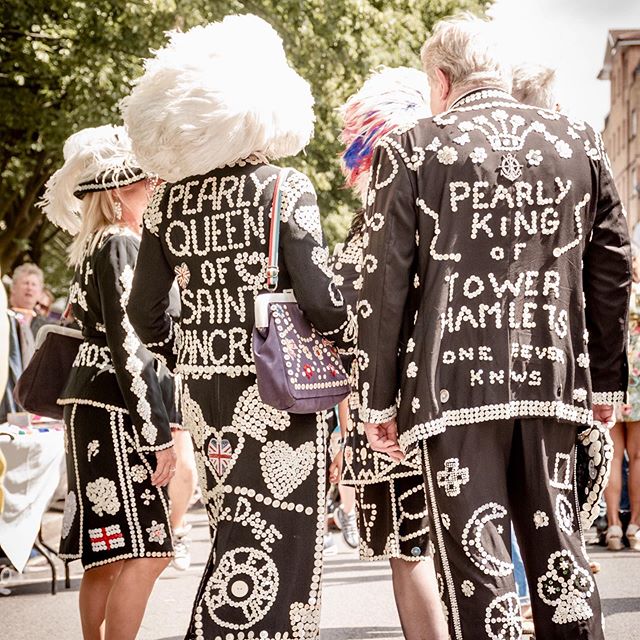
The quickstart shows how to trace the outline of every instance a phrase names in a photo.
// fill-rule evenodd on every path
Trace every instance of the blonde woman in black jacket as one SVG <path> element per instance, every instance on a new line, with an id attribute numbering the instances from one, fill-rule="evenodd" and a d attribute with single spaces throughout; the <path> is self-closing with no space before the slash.
<path id="1" fill-rule="evenodd" d="M 175 472 L 176 461 L 168 418 L 174 407 L 164 405 L 156 360 L 142 344 L 131 323 L 127 311 L 139 246 L 142 215 L 155 183 L 137 166 L 128 136 L 122 127 L 106 126 L 82 130 L 69 138 L 64 147 L 65 164 L 49 181 L 42 206 L 51 220 L 74 235 L 69 261 L 75 270 L 69 297 L 73 315 L 82 327 L 83 340 L 59 403 L 64 406 L 65 440 L 69 485 L 62 527 L 60 554 L 64 560 L 80 559 L 85 570 L 80 591 L 80 610 L 84 639 L 131 640 L 136 637 L 154 582 L 173 554 L 166 486 Z"/>

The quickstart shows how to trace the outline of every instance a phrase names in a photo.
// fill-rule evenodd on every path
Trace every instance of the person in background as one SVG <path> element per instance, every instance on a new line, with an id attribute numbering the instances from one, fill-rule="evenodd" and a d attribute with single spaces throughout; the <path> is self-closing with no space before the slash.
<path id="1" fill-rule="evenodd" d="M 360 405 L 357 384 L 360 369 L 367 366 L 365 361 L 347 352 L 345 356 L 353 390 L 351 397 L 340 405 L 340 422 L 343 435 L 343 448 L 334 460 L 330 473 L 333 483 L 339 478 L 342 468 L 342 485 L 356 489 L 360 558 L 364 560 L 388 559 L 391 566 L 395 599 L 405 637 L 409 640 L 446 638 L 447 633 L 430 549 L 427 500 L 418 450 L 400 462 L 370 448 L 358 412 Z M 343 144 L 342 167 L 346 181 L 365 207 L 367 186 L 372 177 L 370 169 L 375 145 L 388 133 L 412 126 L 419 120 L 430 116 L 428 78 L 422 71 L 403 67 L 380 69 L 372 75 L 341 109 L 342 125 L 341 140 Z M 352 320 L 351 332 L 356 339 L 357 327 L 355 321 L 363 273 L 371 266 L 363 260 L 366 239 L 363 210 L 355 213 L 345 245 L 337 247 L 332 260 L 332 266 Z M 356 515 L 339 506 L 334 519 L 345 528 Z"/>
<path id="2" fill-rule="evenodd" d="M 53 306 L 55 302 L 55 297 L 52 291 L 48 288 L 44 287 L 41 295 L 34 309 L 36 314 L 31 323 L 31 330 L 35 340 L 37 337 L 38 331 L 43 326 L 56 323 L 59 320 L 53 311 Z"/>
<path id="3" fill-rule="evenodd" d="M 189 534 L 192 528 L 191 524 L 187 520 L 186 515 L 197 487 L 197 472 L 191 435 L 188 430 L 183 428 L 181 416 L 171 420 L 171 431 L 177 459 L 176 464 L 176 472 L 169 484 L 168 489 L 170 501 L 170 521 L 173 534 L 174 550 L 174 556 L 171 563 L 174 568 L 181 571 L 187 570 L 191 564 L 190 541 Z M 179 407 L 179 400 L 175 405 Z"/>
<path id="4" fill-rule="evenodd" d="M 328 451 L 331 462 L 329 466 L 329 479 L 331 486 L 328 498 L 328 520 L 329 524 L 340 530 L 345 543 L 353 549 L 357 549 L 359 545 L 359 536 L 356 503 L 356 491 L 354 487 L 341 482 L 338 460 L 341 460 L 344 443 L 344 435 L 348 421 L 348 403 L 346 399 L 339 404 L 334 413 L 336 417 L 336 425 L 331 435 Z M 325 536 L 325 556 L 333 540 L 330 533 Z M 333 500 L 335 493 L 330 493 L 337 489 L 337 500 Z"/>
<path id="5" fill-rule="evenodd" d="M 522 625 L 511 556 L 511 524 L 513 520 L 527 570 L 536 635 L 547 640 L 575 637 L 603 640 L 602 610 L 597 588 L 586 558 L 579 518 L 574 464 L 577 434 L 595 420 L 608 423 L 627 389 L 626 322 L 631 277 L 628 227 L 600 135 L 586 124 L 557 113 L 520 103 L 511 96 L 511 70 L 488 23 L 468 15 L 439 21 L 420 54 L 429 79 L 433 116 L 380 140 L 374 153 L 365 216 L 366 247 L 358 319 L 358 355 L 366 364 L 359 373 L 360 418 L 372 448 L 401 461 L 415 446 L 421 448 L 436 566 L 443 583 L 451 639 L 476 638 L 479 631 L 495 638 L 520 638 Z"/>
<path id="6" fill-rule="evenodd" d="M 173 555 L 167 486 L 176 469 L 176 456 L 154 357 L 142 345 L 131 324 L 127 311 L 139 244 L 143 212 L 156 185 L 137 165 L 125 128 L 107 125 L 78 131 L 64 144 L 64 164 L 48 181 L 41 205 L 49 219 L 75 236 L 70 248 L 70 263 L 75 269 L 69 297 L 74 317 L 82 328 L 83 340 L 59 402 L 64 408 L 68 486 L 61 532 L 60 557 L 66 560 L 80 559 L 85 569 L 78 598 L 84 640 L 133 640 L 137 635 L 154 583 Z"/>
<path id="7" fill-rule="evenodd" d="M 48 288 L 44 287 L 41 295 L 37 303 L 36 302 L 35 310 L 37 314 L 45 319 L 48 319 L 55 301 L 55 297 L 52 291 Z"/>
<path id="8" fill-rule="evenodd" d="M 609 480 L 605 493 L 608 527 L 604 538 L 609 550 L 618 551 L 624 548 L 623 535 L 626 535 L 630 548 L 635 551 L 640 551 L 640 248 L 633 244 L 633 280 L 629 314 L 629 339 L 628 348 L 629 370 L 628 400 L 618 408 L 616 422 L 610 432 L 614 443 L 614 453 Z M 630 519 L 625 532 L 623 531 L 620 515 L 623 467 L 625 451 L 628 455 L 628 467 L 627 484 L 630 506 Z"/>
<path id="9" fill-rule="evenodd" d="M 43 294 L 44 290 L 44 278 L 42 270 L 36 265 L 32 263 L 25 263 L 15 268 L 13 273 L 9 300 L 10 306 L 15 312 L 25 314 L 24 323 L 28 325 L 36 313 L 35 309 Z"/>
<path id="10" fill-rule="evenodd" d="M 278 290 L 292 289 L 299 305 L 314 327 L 330 339 L 339 339 L 347 316 L 339 290 L 333 285 L 314 187 L 305 175 L 295 170 L 285 172 L 272 161 L 299 153 L 313 134 L 313 99 L 308 84 L 289 66 L 280 37 L 267 22 L 253 15 L 235 15 L 218 22 L 170 34 L 169 42 L 145 62 L 145 71 L 123 104 L 123 117 L 142 168 L 164 179 L 145 213 L 143 234 L 128 311 L 139 336 L 181 379 L 181 407 L 184 425 L 193 437 L 202 494 L 209 518 L 212 546 L 196 597 L 186 638 L 317 638 L 319 629 L 325 502 L 327 412 L 290 414 L 262 403 L 258 388 L 252 344 L 255 297 L 266 290 L 272 201 L 276 184 L 281 186 L 281 225 L 271 239 L 280 238 Z M 332 372 L 315 371 L 295 343 L 286 350 L 298 362 L 287 371 L 297 384 L 315 385 Z M 177 278 L 182 304 L 177 321 L 166 312 L 166 296 Z"/>
<path id="11" fill-rule="evenodd" d="M 555 70 L 547 66 L 531 63 L 524 63 L 513 67 L 512 88 L 512 94 L 515 99 L 524 104 L 551 110 L 559 110 L 559 106 L 556 101 L 554 89 L 555 83 Z M 526 572 L 519 546 L 512 524 L 512 556 L 517 593 L 519 598 L 523 621 L 523 631 L 533 633 L 531 600 L 526 576 Z"/>
<path id="12" fill-rule="evenodd" d="M 9 319 L 7 315 L 8 307 L 6 292 L 0 277 L 0 400 L 4 397 L 9 377 L 9 361 L 8 356 L 9 352 L 10 330 Z M 6 467 L 6 461 L 0 449 L 0 514 L 2 514 L 4 505 L 4 497 L 3 484 Z M 0 417 L 0 423 L 4 419 Z"/>
<path id="13" fill-rule="evenodd" d="M 561 108 L 555 94 L 556 73 L 554 69 L 541 64 L 529 63 L 518 64 L 513 69 L 512 94 L 514 98 L 520 102 L 528 105 L 559 112 Z M 525 568 L 521 556 L 519 546 L 515 537 L 515 532 L 512 531 L 514 543 L 512 547 L 515 576 L 523 614 L 525 632 L 530 629 L 532 612 L 530 596 L 526 579 Z M 596 561 L 590 559 L 589 564 L 593 573 L 599 572 L 600 564 Z"/>
<path id="14" fill-rule="evenodd" d="M 8 348 L 2 352 L 2 360 L 8 371 L 8 380 L 0 395 L 0 422 L 4 422 L 9 413 L 22 411 L 22 407 L 17 404 L 13 396 L 13 391 L 21 374 L 30 361 L 35 349 L 35 342 L 31 327 L 36 315 L 34 309 L 42 288 L 42 272 L 37 266 L 31 263 L 26 263 L 16 268 L 9 286 L 10 291 L 8 308 L 3 317 L 8 321 Z"/>
<path id="15" fill-rule="evenodd" d="M 19 266 L 14 270 L 11 284 L 9 300 L 10 308 L 13 313 L 19 328 L 19 339 L 22 364 L 23 368 L 27 366 L 35 349 L 35 335 L 32 325 L 37 316 L 36 308 L 44 290 L 44 278 L 42 270 L 36 265 L 31 263 L 26 263 Z"/>
<path id="16" fill-rule="evenodd" d="M 8 315 L 8 302 L 5 289 L 0 278 L 0 354 L 4 354 L 0 358 L 0 398 L 3 394 L 7 385 L 9 374 L 9 364 L 8 359 L 3 356 L 9 353 L 9 339 L 10 327 Z"/>
<path id="17" fill-rule="evenodd" d="M 555 89 L 556 73 L 553 68 L 538 64 L 530 63 L 517 64 L 513 69 L 512 94 L 515 99 L 524 104 L 550 110 L 560 111 L 560 108 L 555 96 Z"/>

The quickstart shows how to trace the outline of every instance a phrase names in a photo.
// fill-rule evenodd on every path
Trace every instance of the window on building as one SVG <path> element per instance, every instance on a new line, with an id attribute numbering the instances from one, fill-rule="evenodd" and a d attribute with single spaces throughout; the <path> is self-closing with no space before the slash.
<path id="1" fill-rule="evenodd" d="M 638 122 L 638 114 L 636 109 L 632 109 L 630 117 L 630 137 L 635 138 L 637 134 Z"/>

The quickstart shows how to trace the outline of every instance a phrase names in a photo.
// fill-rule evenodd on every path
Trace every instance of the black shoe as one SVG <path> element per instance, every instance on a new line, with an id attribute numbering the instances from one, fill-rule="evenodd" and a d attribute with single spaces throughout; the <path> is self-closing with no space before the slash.
<path id="1" fill-rule="evenodd" d="M 601 515 L 596 518 L 593 525 L 596 529 L 598 539 L 597 544 L 601 546 L 606 546 L 606 542 L 605 538 L 608 525 L 607 519 L 605 515 Z"/>

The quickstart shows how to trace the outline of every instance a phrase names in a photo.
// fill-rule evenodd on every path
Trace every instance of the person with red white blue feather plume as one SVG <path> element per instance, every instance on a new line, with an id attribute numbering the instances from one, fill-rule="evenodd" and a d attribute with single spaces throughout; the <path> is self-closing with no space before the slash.
<path id="1" fill-rule="evenodd" d="M 367 443 L 363 424 L 358 415 L 359 399 L 357 384 L 359 371 L 367 363 L 351 351 L 344 354 L 354 391 L 341 408 L 342 449 L 335 458 L 330 471 L 330 480 L 337 482 L 342 468 L 341 484 L 356 491 L 360 557 L 364 560 L 388 559 L 391 563 L 395 598 L 405 637 L 411 640 L 427 637 L 438 640 L 447 636 L 430 549 L 427 502 L 418 450 L 401 460 L 395 460 L 385 453 L 374 451 Z M 374 73 L 340 110 L 343 123 L 341 140 L 345 147 L 342 157 L 342 167 L 347 186 L 351 187 L 365 206 L 374 148 L 378 141 L 392 132 L 399 131 L 430 115 L 428 79 L 423 72 L 409 68 L 381 68 Z M 355 317 L 366 264 L 363 259 L 363 248 L 366 241 L 363 208 L 354 214 L 350 231 L 344 246 L 337 247 L 333 257 L 334 280 L 339 286 L 348 308 L 351 338 L 356 339 Z M 349 514 L 339 507 L 335 519 L 348 524 Z"/>

